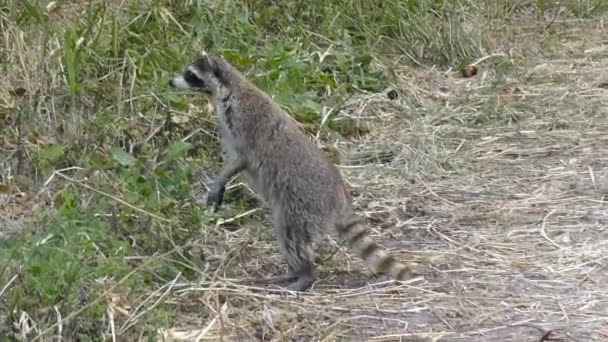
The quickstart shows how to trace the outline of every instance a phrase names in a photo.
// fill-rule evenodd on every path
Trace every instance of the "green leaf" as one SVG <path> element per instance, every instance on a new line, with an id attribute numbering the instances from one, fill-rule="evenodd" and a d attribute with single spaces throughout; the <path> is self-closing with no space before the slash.
<path id="1" fill-rule="evenodd" d="M 166 156 L 166 160 L 168 161 L 172 161 L 177 159 L 184 155 L 192 146 L 192 144 L 187 142 L 178 141 L 173 143 L 167 148 Z"/>
<path id="2" fill-rule="evenodd" d="M 17 185 L 24 188 L 28 189 L 32 189 L 35 185 L 35 181 L 31 178 L 25 175 L 18 174 L 14 176 L 14 180 Z"/>
<path id="3" fill-rule="evenodd" d="M 119 148 L 115 148 L 111 150 L 111 155 L 113 160 L 117 162 L 123 166 L 132 166 L 135 164 L 136 160 L 132 155 L 123 150 Z"/>
<path id="4" fill-rule="evenodd" d="M 66 68 L 67 72 L 67 76 L 69 88 L 72 95 L 76 94 L 80 90 L 80 86 L 77 81 L 78 52 L 76 47 L 77 35 L 73 29 L 69 28 L 64 32 L 64 64 Z"/>
<path id="5" fill-rule="evenodd" d="M 41 160 L 46 160 L 44 161 L 52 162 L 60 158 L 64 153 L 63 147 L 61 145 L 53 144 L 52 144 L 40 150 L 38 154 Z"/>
<path id="6" fill-rule="evenodd" d="M 319 113 L 320 111 L 320 107 L 318 103 L 310 99 L 306 99 L 304 102 L 303 107 L 315 113 Z"/>

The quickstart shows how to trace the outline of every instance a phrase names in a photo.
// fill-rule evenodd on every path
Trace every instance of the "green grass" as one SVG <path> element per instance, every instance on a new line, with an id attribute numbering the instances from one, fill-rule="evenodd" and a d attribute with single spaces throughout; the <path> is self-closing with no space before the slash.
<path id="1" fill-rule="evenodd" d="M 56 322 L 55 309 L 78 323 L 66 333 L 99 336 L 107 324 L 105 299 L 95 302 L 102 294 L 126 292 L 134 302 L 177 277 L 194 282 L 201 277 L 204 260 L 189 255 L 183 247 L 199 237 L 200 226 L 213 219 L 213 215 L 191 203 L 190 195 L 199 180 L 194 174 L 199 167 L 217 164 L 217 141 L 202 132 L 212 132 L 215 126 L 212 115 L 200 114 L 205 100 L 168 90 L 167 78 L 179 73 L 201 50 L 224 55 L 302 122 L 316 122 L 350 96 L 369 92 L 376 93 L 395 86 L 395 69 L 439 65 L 446 69 L 490 54 L 496 35 L 516 13 L 514 6 L 504 6 L 502 1 L 450 0 L 422 1 L 362 1 L 354 0 L 294 2 L 256 1 L 130 1 L 121 9 L 118 1 L 61 2 L 49 10 L 46 1 L 10 1 L 0 4 L 0 32 L 5 39 L 0 48 L 0 133 L 3 137 L 0 152 L 7 155 L 0 181 L 15 190 L 34 194 L 43 188 L 52 194 L 53 205 L 32 212 L 35 223 L 0 244 L 0 288 L 9 285 L 0 298 L 0 336 L 11 336 L 10 326 L 25 312 L 44 330 Z M 160 304 L 145 314 L 125 334 L 153 333 L 157 328 L 170 325 L 177 316 L 171 305 Z M 602 1 L 565 1 L 560 5 L 568 14 L 583 17 L 605 14 L 608 10 Z M 553 1 L 518 1 L 519 6 L 533 9 L 542 16 L 555 8 Z M 56 175 L 47 183 L 56 170 L 75 166 L 79 168 L 63 172 L 76 182 Z M 496 121 L 495 112 L 470 121 Z M 26 90 L 23 96 L 11 95 L 11 91 L 21 87 Z M 343 129 L 333 120 L 328 127 L 338 130 Z"/>

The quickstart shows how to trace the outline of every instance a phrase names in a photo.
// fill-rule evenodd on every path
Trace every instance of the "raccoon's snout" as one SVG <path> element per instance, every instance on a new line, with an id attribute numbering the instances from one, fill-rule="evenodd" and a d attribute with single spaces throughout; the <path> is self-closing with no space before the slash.
<path id="1" fill-rule="evenodd" d="M 175 89 L 185 89 L 185 90 L 193 88 L 191 84 L 182 77 L 176 77 L 178 78 L 174 78 L 169 81 L 169 86 Z"/>

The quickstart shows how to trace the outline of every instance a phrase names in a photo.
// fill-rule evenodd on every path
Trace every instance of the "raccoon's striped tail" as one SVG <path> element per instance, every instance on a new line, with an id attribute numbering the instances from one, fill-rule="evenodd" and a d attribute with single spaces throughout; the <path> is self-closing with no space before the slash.
<path id="1" fill-rule="evenodd" d="M 397 261 L 393 256 L 389 255 L 374 241 L 367 235 L 367 231 L 359 219 L 355 217 L 342 223 L 338 223 L 335 227 L 339 235 L 349 243 L 350 248 L 357 252 L 357 254 L 369 263 L 379 273 L 389 274 L 397 280 L 402 281 L 406 280 L 407 275 L 411 270 L 411 268 Z"/>

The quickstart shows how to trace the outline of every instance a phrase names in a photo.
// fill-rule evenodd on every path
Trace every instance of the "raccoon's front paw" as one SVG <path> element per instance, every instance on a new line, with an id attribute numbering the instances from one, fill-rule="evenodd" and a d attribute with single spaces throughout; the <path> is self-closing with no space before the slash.
<path id="1" fill-rule="evenodd" d="M 222 203 L 225 190 L 225 186 L 215 183 L 211 188 L 207 194 L 207 198 L 206 203 L 207 206 L 212 206 L 214 212 L 217 212 Z"/>

